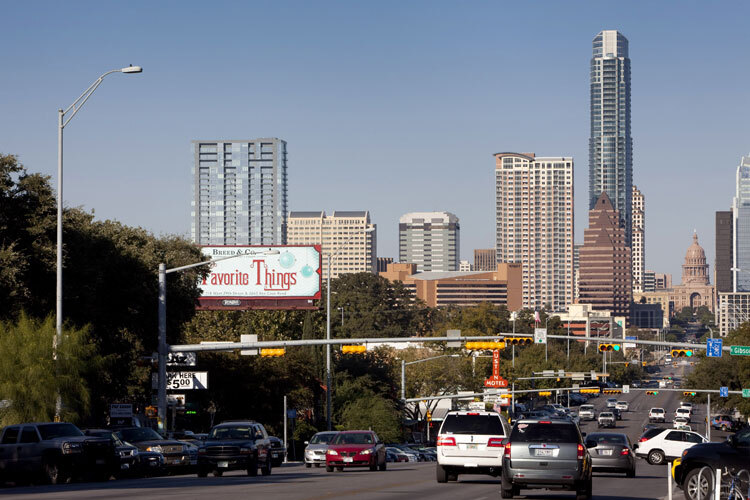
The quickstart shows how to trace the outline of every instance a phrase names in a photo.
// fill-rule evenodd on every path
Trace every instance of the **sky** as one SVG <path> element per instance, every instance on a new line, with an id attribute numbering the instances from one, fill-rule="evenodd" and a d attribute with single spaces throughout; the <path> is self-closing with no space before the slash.
<path id="1" fill-rule="evenodd" d="M 378 228 L 378 256 L 398 256 L 398 217 L 410 211 L 451 211 L 461 219 L 461 259 L 473 260 L 473 249 L 494 247 L 494 152 L 533 152 L 540 156 L 574 156 L 575 171 L 575 241 L 582 242 L 588 211 L 589 68 L 592 38 L 603 29 L 618 29 L 629 39 L 632 70 L 632 133 L 634 144 L 634 182 L 646 197 L 646 269 L 672 273 L 677 284 L 684 256 L 696 229 L 713 273 L 715 211 L 729 209 L 734 191 L 734 173 L 742 155 L 750 153 L 748 2 L 647 1 L 455 2 L 380 0 L 376 2 L 195 2 L 191 1 L 65 2 L 4 2 L 0 47 L 0 153 L 15 154 L 29 171 L 57 176 L 57 109 L 69 106 L 102 72 L 132 64 L 144 66 L 142 75 L 111 74 L 65 129 L 64 203 L 93 211 L 99 219 L 114 219 L 161 234 L 190 235 L 191 140 L 277 137 L 288 141 L 289 210 L 369 210 Z"/>

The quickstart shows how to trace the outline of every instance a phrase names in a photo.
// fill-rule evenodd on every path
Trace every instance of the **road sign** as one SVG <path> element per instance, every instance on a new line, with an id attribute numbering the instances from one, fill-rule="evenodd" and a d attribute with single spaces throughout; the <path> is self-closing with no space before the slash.
<path id="1" fill-rule="evenodd" d="M 167 366 L 196 366 L 196 352 L 169 352 L 167 358 Z"/>
<path id="2" fill-rule="evenodd" d="M 622 388 L 622 393 L 624 394 L 628 394 L 630 391 L 630 386 L 628 385 L 623 385 Z"/>
<path id="3" fill-rule="evenodd" d="M 725 397 L 729 397 L 728 388 L 729 387 L 720 387 L 719 392 L 720 397 L 727 398 Z"/>
<path id="4" fill-rule="evenodd" d="M 707 357 L 722 357 L 722 353 L 723 339 L 707 339 L 707 349 L 706 353 Z"/>
<path id="5" fill-rule="evenodd" d="M 585 373 L 581 372 L 572 372 L 571 375 L 572 380 L 576 381 L 580 381 L 585 380 Z"/>
<path id="6" fill-rule="evenodd" d="M 745 398 L 750 398 L 750 389 L 742 389 L 742 397 Z"/>
<path id="7" fill-rule="evenodd" d="M 636 348 L 636 344 L 632 343 L 624 343 L 623 346 L 623 348 Z M 637 336 L 626 336 L 626 340 L 637 340 Z"/>
<path id="8" fill-rule="evenodd" d="M 167 372 L 167 381 L 166 385 L 168 390 L 181 390 L 204 389 L 208 389 L 208 381 L 207 372 L 186 372 Z M 152 376 L 152 389 L 158 389 L 158 376 L 155 372 Z"/>
<path id="9" fill-rule="evenodd" d="M 730 346 L 730 354 L 733 355 L 739 355 L 750 356 L 750 346 Z"/>
<path id="10" fill-rule="evenodd" d="M 547 329 L 545 328 L 535 328 L 534 333 L 534 343 L 537 344 L 546 344 L 547 342 Z"/>
<path id="11" fill-rule="evenodd" d="M 455 329 L 450 329 L 446 331 L 446 336 L 450 338 L 456 338 L 460 337 L 461 330 Z M 451 348 L 461 348 L 461 340 L 457 341 L 449 341 L 446 343 L 446 347 Z"/>
<path id="12" fill-rule="evenodd" d="M 132 404 L 110 404 L 110 418 L 129 418 L 133 416 Z"/>
<path id="13" fill-rule="evenodd" d="M 257 334 L 241 334 L 241 343 L 253 343 L 258 342 L 258 338 Z M 246 350 L 241 350 L 240 353 L 242 355 L 258 355 L 259 353 L 258 349 L 248 349 Z"/>
<path id="14" fill-rule="evenodd" d="M 295 409 L 288 409 L 287 412 L 287 418 L 293 420 L 297 418 L 297 410 Z"/>
<path id="15" fill-rule="evenodd" d="M 502 378 L 499 373 L 500 369 L 500 357 L 499 350 L 493 350 L 493 373 L 490 378 L 486 379 L 484 383 L 485 387 L 502 388 L 508 387 L 508 381 Z"/>

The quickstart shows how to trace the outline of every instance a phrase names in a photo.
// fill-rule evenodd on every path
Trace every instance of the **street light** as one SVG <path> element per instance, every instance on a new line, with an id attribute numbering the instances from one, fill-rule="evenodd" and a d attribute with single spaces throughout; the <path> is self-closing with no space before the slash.
<path id="1" fill-rule="evenodd" d="M 326 318 L 327 322 L 326 333 L 326 339 L 330 341 L 331 328 L 330 313 L 331 315 L 330 300 L 330 293 L 331 295 L 330 285 L 332 258 L 338 256 L 339 252 L 348 245 L 359 232 L 352 234 L 338 250 L 334 254 L 328 253 L 327 272 L 327 309 Z M 332 382 L 331 365 L 331 346 L 329 342 L 326 346 L 326 403 L 327 411 L 326 413 L 327 427 L 328 432 L 332 430 L 331 419 L 331 413 L 332 409 L 331 400 L 331 386 Z M 363 229 L 361 232 L 365 234 L 375 231 L 374 227 Z"/>
<path id="2" fill-rule="evenodd" d="M 159 291 L 158 304 L 158 400 L 158 425 L 161 431 L 166 421 L 167 404 L 166 389 L 166 360 L 168 352 L 168 347 L 166 341 L 166 275 L 172 273 L 178 272 L 193 268 L 212 264 L 221 261 L 244 256 L 263 255 L 278 255 L 281 251 L 273 249 L 262 251 L 257 251 L 251 250 L 246 252 L 178 267 L 170 269 L 166 269 L 166 263 L 159 263 L 158 284 Z"/>
<path id="3" fill-rule="evenodd" d="M 461 356 L 458 354 L 452 354 L 448 355 L 442 355 L 421 359 L 409 362 L 405 362 L 402 358 L 401 381 L 401 392 L 402 400 L 405 400 L 405 367 L 409 365 L 420 363 L 436 359 L 448 357 L 455 358 Z"/>
<path id="4" fill-rule="evenodd" d="M 103 74 L 66 109 L 58 109 L 58 160 L 57 183 L 57 226 L 56 259 L 56 337 L 53 345 L 54 359 L 57 360 L 57 349 L 62 342 L 63 308 L 62 271 L 63 219 L 63 130 L 77 113 L 102 82 L 104 78 L 110 74 L 118 72 L 125 73 L 142 73 L 142 67 L 132 65 L 128 67 L 109 71 Z M 62 407 L 61 396 L 58 391 L 55 408 L 55 421 L 59 421 Z M 70 116 L 65 118 L 70 111 Z"/>

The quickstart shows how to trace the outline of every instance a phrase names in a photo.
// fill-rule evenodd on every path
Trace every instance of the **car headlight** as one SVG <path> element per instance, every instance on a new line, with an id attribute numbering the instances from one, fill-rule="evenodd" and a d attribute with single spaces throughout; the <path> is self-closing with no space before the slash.
<path id="1" fill-rule="evenodd" d="M 338 455 L 337 451 L 330 449 L 328 451 L 327 449 L 327 454 L 332 455 Z"/>
<path id="2" fill-rule="evenodd" d="M 80 453 L 82 452 L 82 443 L 74 442 L 67 442 L 63 444 L 63 453 L 65 454 Z"/>
<path id="3" fill-rule="evenodd" d="M 240 449 L 240 454 L 251 454 L 254 452 L 253 448 L 243 447 L 241 448 Z"/>
<path id="4" fill-rule="evenodd" d="M 360 454 L 365 455 L 367 455 L 375 452 L 375 450 L 373 449 L 368 449 L 361 451 Z"/>
<path id="5" fill-rule="evenodd" d="M 153 446 L 150 446 L 145 449 L 147 450 L 145 451 L 162 453 L 163 450 L 161 446 L 157 445 Z"/>

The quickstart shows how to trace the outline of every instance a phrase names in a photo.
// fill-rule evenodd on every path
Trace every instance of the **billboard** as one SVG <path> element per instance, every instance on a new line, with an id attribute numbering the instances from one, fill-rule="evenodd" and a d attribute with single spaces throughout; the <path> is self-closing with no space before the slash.
<path id="1" fill-rule="evenodd" d="M 210 273 L 198 283 L 201 293 L 196 309 L 203 310 L 281 309 L 316 309 L 314 301 L 321 298 L 321 245 L 305 246 L 201 246 L 202 254 L 216 261 L 210 268 Z"/>

